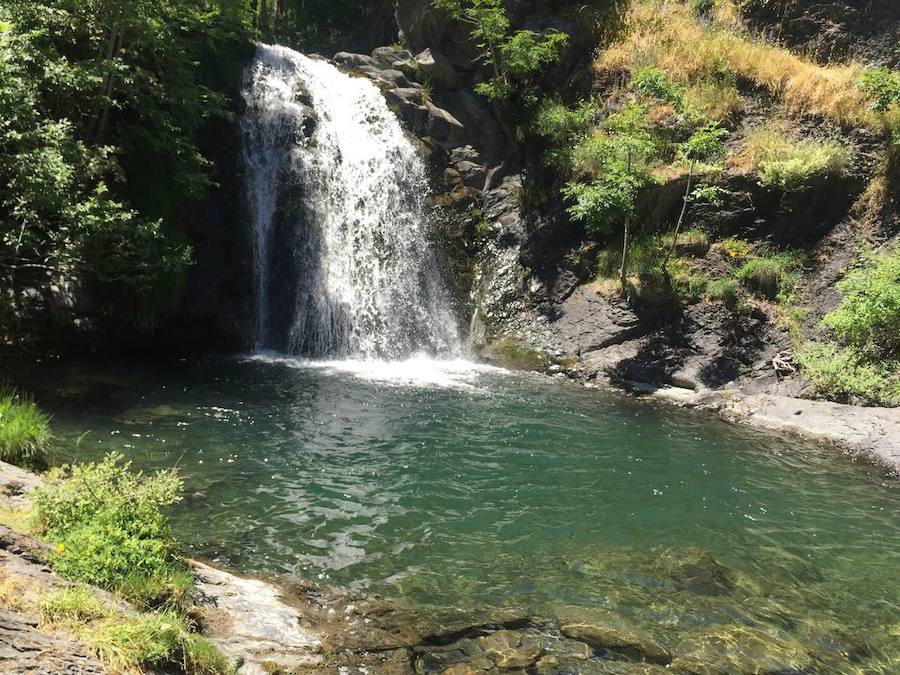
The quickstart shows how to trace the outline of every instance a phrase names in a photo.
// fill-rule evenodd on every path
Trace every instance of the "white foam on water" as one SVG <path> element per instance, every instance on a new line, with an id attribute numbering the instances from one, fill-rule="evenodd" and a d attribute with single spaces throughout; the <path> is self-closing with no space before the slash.
<path id="1" fill-rule="evenodd" d="M 437 389 L 475 390 L 485 376 L 507 375 L 510 371 L 497 367 L 461 359 L 437 359 L 419 354 L 408 359 L 391 361 L 383 360 L 312 360 L 272 354 L 257 354 L 246 358 L 250 361 L 284 365 L 284 367 L 318 371 L 328 375 L 349 375 L 361 380 L 401 387 L 411 387 Z"/>

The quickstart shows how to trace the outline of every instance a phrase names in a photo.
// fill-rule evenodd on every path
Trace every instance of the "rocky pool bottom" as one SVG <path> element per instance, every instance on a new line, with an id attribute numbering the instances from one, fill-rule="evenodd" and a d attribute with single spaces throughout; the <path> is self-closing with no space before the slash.
<path id="1" fill-rule="evenodd" d="M 250 574 L 275 575 L 326 646 L 324 665 L 368 668 L 370 672 L 485 672 L 509 670 L 566 673 L 688 672 L 696 673 L 893 672 L 900 670 L 900 535 L 896 483 L 884 481 L 876 470 L 796 440 L 733 427 L 701 414 L 653 406 L 538 378 L 456 363 L 414 361 L 403 364 L 306 363 L 273 358 L 162 364 L 33 365 L 14 376 L 54 413 L 57 433 L 75 449 L 68 458 L 90 459 L 117 448 L 145 469 L 178 465 L 187 483 L 187 498 L 172 515 L 191 555 Z"/>

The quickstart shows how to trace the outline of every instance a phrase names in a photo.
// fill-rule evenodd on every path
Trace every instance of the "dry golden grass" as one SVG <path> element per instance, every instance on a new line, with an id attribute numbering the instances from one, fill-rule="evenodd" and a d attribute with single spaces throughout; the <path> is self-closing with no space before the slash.
<path id="1" fill-rule="evenodd" d="M 864 69 L 857 63 L 822 66 L 797 56 L 788 50 L 752 36 L 745 30 L 738 12 L 730 0 L 719 1 L 711 24 L 704 25 L 696 19 L 688 3 L 680 3 L 674 0 L 637 0 L 629 13 L 626 37 L 622 41 L 600 54 L 595 66 L 600 73 L 620 69 L 631 70 L 645 66 L 656 66 L 676 80 L 690 87 L 710 80 L 711 76 L 725 68 L 767 90 L 779 99 L 788 111 L 817 114 L 843 124 L 882 124 L 869 110 L 866 97 L 856 85 Z M 725 98 L 726 109 L 735 104 Z"/>
<path id="2" fill-rule="evenodd" d="M 0 608 L 12 611 L 27 612 L 32 612 L 36 611 L 38 604 L 36 599 L 42 589 L 42 585 L 33 578 L 20 574 L 10 573 L 5 570 L 0 570 Z"/>

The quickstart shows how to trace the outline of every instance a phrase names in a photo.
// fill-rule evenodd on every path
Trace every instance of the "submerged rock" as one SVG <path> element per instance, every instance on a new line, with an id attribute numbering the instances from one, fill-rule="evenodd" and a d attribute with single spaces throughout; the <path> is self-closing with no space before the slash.
<path id="1" fill-rule="evenodd" d="M 723 626 L 714 631 L 700 633 L 685 640 L 678 648 L 679 655 L 672 663 L 672 668 L 677 671 L 699 675 L 720 675 L 767 673 L 800 673 L 812 671 L 813 659 L 801 644 L 790 638 L 775 638 L 755 629 L 743 626 Z"/>
<path id="2" fill-rule="evenodd" d="M 560 632 L 566 637 L 583 642 L 595 649 L 615 652 L 631 659 L 665 664 L 671 662 L 671 657 L 667 649 L 658 643 L 655 639 L 629 623 L 622 616 L 603 610 L 580 608 L 563 608 L 556 611 L 556 617 L 559 623 Z"/>

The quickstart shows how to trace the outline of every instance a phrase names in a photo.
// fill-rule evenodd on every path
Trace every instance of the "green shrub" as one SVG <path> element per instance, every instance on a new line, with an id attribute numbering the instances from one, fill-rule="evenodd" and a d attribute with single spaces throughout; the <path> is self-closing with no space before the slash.
<path id="1" fill-rule="evenodd" d="M 871 260 L 864 266 L 852 272 L 835 287 L 845 296 L 841 303 L 824 317 L 823 323 L 834 331 L 845 343 L 861 353 L 874 357 L 900 354 L 900 247 L 882 256 Z"/>
<path id="2" fill-rule="evenodd" d="M 759 182 L 765 186 L 776 187 L 786 191 L 797 191 L 808 187 L 812 177 L 843 173 L 851 163 L 851 152 L 844 144 L 834 140 L 792 139 L 781 129 L 774 125 L 769 125 L 751 135 L 747 140 L 745 148 L 738 161 L 757 174 Z"/>
<path id="3" fill-rule="evenodd" d="M 853 395 L 862 397 L 876 403 L 897 402 L 900 398 L 900 359 L 895 358 L 873 361 L 852 347 L 842 348 L 834 344 L 822 343 L 807 343 L 796 355 L 796 359 L 806 377 L 813 382 L 821 393 L 832 396 L 840 396 Z"/>
<path id="4" fill-rule="evenodd" d="M 738 289 L 736 281 L 727 277 L 708 282 L 706 289 L 706 296 L 709 300 L 722 302 L 730 309 L 735 309 L 738 305 Z"/>
<path id="5" fill-rule="evenodd" d="M 564 143 L 574 136 L 585 131 L 596 113 L 596 106 L 590 101 L 583 101 L 573 108 L 568 107 L 558 99 L 550 98 L 542 102 L 536 114 L 531 126 L 533 133 L 551 142 L 558 143 Z"/>
<path id="6" fill-rule="evenodd" d="M 795 253 L 789 252 L 783 252 L 769 256 L 754 258 L 745 263 L 737 272 L 737 277 L 756 295 L 770 300 L 785 299 L 793 292 L 802 263 L 802 257 Z"/>
<path id="7" fill-rule="evenodd" d="M 88 582 L 112 590 L 124 589 L 136 577 L 147 579 L 169 579 L 186 569 L 177 555 L 177 546 L 162 508 L 180 500 L 182 485 L 175 472 L 167 471 L 145 476 L 130 471 L 130 463 L 124 462 L 122 454 L 112 453 L 99 463 L 79 465 L 52 470 L 44 487 L 35 492 L 33 501 L 39 525 L 45 538 L 55 545 L 54 568 L 62 577 Z"/>
<path id="8" fill-rule="evenodd" d="M 867 69 L 859 81 L 858 86 L 866 93 L 870 100 L 870 108 L 875 112 L 881 113 L 885 112 L 894 105 L 900 105 L 900 72 L 892 70 L 886 67 Z"/>
<path id="9" fill-rule="evenodd" d="M 52 439 L 49 428 L 49 417 L 41 411 L 32 401 L 13 391 L 0 391 L 0 460 L 34 470 L 46 469 L 48 461 L 48 454 Z"/>
<path id="10" fill-rule="evenodd" d="M 631 84 L 634 90 L 642 95 L 678 106 L 683 104 L 683 91 L 680 86 L 667 77 L 659 68 L 648 66 L 637 70 L 633 75 Z"/>

